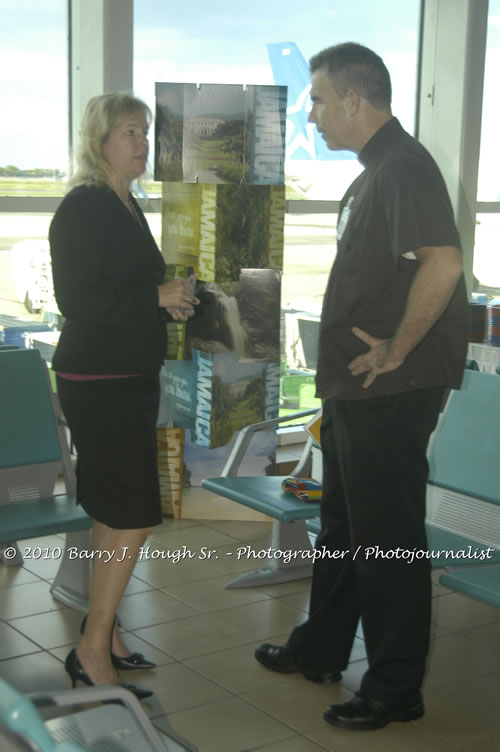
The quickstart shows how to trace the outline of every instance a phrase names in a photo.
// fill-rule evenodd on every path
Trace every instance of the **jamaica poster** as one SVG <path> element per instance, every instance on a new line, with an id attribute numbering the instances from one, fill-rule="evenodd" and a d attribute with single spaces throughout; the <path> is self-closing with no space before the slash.
<path id="1" fill-rule="evenodd" d="M 249 86 L 209 84 L 156 83 L 155 148 L 155 179 L 160 181 L 220 184 L 282 185 L 284 181 L 284 167 L 287 88 L 277 86 Z"/>

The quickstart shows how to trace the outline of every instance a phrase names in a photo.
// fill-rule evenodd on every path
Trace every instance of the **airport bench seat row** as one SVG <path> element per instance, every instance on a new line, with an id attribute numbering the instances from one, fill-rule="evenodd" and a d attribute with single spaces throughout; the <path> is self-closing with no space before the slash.
<path id="1" fill-rule="evenodd" d="M 201 485 L 206 489 L 264 514 L 274 519 L 271 544 L 270 548 L 277 552 L 292 551 L 309 552 L 312 548 L 305 522 L 318 516 L 320 512 L 320 503 L 305 503 L 282 490 L 281 484 L 286 476 L 237 477 L 239 467 L 253 437 L 257 432 L 273 430 L 279 425 L 302 418 L 309 418 L 317 412 L 317 407 L 279 418 L 263 421 L 247 426 L 240 432 L 220 477 L 204 479 Z M 265 566 L 252 573 L 243 575 L 224 587 L 229 588 L 260 586 L 310 577 L 312 570 L 312 559 L 298 557 L 288 560 L 283 557 L 271 557 L 263 562 Z M 307 477 L 310 471 L 313 440 L 309 437 L 304 447 L 301 457 L 292 474 L 298 477 Z"/>
<path id="2" fill-rule="evenodd" d="M 428 503 L 428 514 L 435 540 L 428 547 L 466 552 L 465 558 L 447 558 L 439 563 L 448 569 L 440 578 L 440 584 L 493 606 L 500 607 L 500 464 L 497 459 L 500 442 L 500 380 L 497 375 L 470 370 L 466 370 L 461 391 L 452 392 L 431 448 Z M 449 546 L 446 536 L 456 536 Z"/>
<path id="3" fill-rule="evenodd" d="M 428 517 L 426 523 L 431 562 L 434 567 L 453 567 L 452 573 L 446 572 L 441 578 L 442 584 L 494 605 L 499 605 L 500 595 L 500 464 L 498 460 L 498 448 L 500 444 L 500 422 L 494 418 L 500 414 L 500 380 L 498 376 L 466 370 L 462 390 L 452 392 L 431 443 L 429 453 Z M 319 504 L 304 504 L 280 490 L 282 477 L 266 477 L 250 478 L 236 477 L 241 459 L 255 431 L 275 429 L 280 423 L 302 415 L 306 418 L 312 411 L 272 421 L 265 421 L 248 427 L 241 433 L 220 478 L 205 479 L 202 485 L 212 491 L 274 518 L 272 547 L 283 550 L 295 546 L 296 550 L 305 550 L 310 543 L 306 533 L 319 533 Z M 286 566 L 279 562 L 270 561 L 265 569 L 243 577 L 225 587 L 242 587 L 305 577 L 311 573 L 311 564 L 303 561 L 293 561 Z M 305 475 L 312 444 L 308 439 L 301 460 L 291 475 Z"/>
<path id="4" fill-rule="evenodd" d="M 64 543 L 51 549 L 62 560 L 51 588 L 52 595 L 68 605 L 82 611 L 87 611 L 90 559 L 68 557 L 68 549 L 88 550 L 92 519 L 76 504 L 74 475 L 63 421 L 57 397 L 50 389 L 48 369 L 37 350 L 4 350 L 0 351 L 0 391 L 2 398 L 0 426 L 0 561 L 8 565 L 23 563 L 23 548 L 19 551 L 18 543 L 34 537 L 66 533 L 66 551 L 63 557 Z M 122 686 L 96 687 L 58 691 L 48 691 L 25 697 L 0 678 L 0 750 L 38 750 L 42 752 L 81 752 L 92 749 L 109 749 L 136 752 L 143 750 L 158 752 L 196 752 L 195 747 L 177 734 L 164 722 L 162 730 L 154 728 L 135 696 Z M 63 468 L 67 493 L 56 497 L 53 492 L 61 463 Z"/>
<path id="5" fill-rule="evenodd" d="M 196 748 L 172 729 L 169 722 L 163 718 L 161 729 L 154 726 L 136 697 L 124 687 L 119 685 L 97 686 L 64 690 L 48 690 L 24 695 L 0 677 L 0 749 L 5 752 L 82 752 L 86 750 L 116 752 L 197 752 Z"/>
<path id="6" fill-rule="evenodd" d="M 5 565 L 21 565 L 23 561 L 23 549 L 29 558 L 28 547 L 19 546 L 19 542 L 38 537 L 66 533 L 66 549 L 63 543 L 52 551 L 54 558 L 60 559 L 59 569 L 51 588 L 52 595 L 65 603 L 82 611 L 87 607 L 89 584 L 89 560 L 68 558 L 69 549 L 87 550 L 89 546 L 89 531 L 93 521 L 75 501 L 76 485 L 63 420 L 57 397 L 51 390 L 47 366 L 37 350 L 3 349 L 0 353 L 0 393 L 2 397 L 0 428 L 0 561 Z M 63 468 L 66 494 L 55 495 L 54 491 L 61 464 Z"/>

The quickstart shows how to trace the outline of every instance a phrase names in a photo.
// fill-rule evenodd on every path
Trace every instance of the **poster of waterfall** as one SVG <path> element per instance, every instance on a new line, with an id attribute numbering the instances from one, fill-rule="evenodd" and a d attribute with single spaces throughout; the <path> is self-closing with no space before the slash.
<path id="1" fill-rule="evenodd" d="M 260 360 L 279 361 L 280 353 L 280 318 L 281 272 L 275 269 L 255 269 L 245 268 L 238 272 L 238 282 L 213 282 L 197 286 L 197 295 L 200 300 L 200 305 L 196 307 L 196 315 L 185 325 L 185 342 L 184 359 L 190 359 L 193 348 L 209 353 L 235 352 L 239 361 Z"/>
<path id="2" fill-rule="evenodd" d="M 243 86 L 231 84 L 208 84 L 156 83 L 155 147 L 155 180 L 174 182 L 224 184 L 284 185 L 284 174 L 287 88 L 282 86 Z"/>
<path id="3" fill-rule="evenodd" d="M 206 284 L 197 293 L 201 301 L 195 317 L 185 325 L 183 359 L 167 360 L 162 381 L 165 390 L 161 413 L 164 424 L 190 429 L 192 439 L 198 446 L 215 447 L 224 445 L 232 440 L 234 433 L 250 423 L 278 416 L 280 371 L 279 367 L 280 311 L 281 274 L 275 269 L 242 269 L 239 282 Z"/>
<path id="4" fill-rule="evenodd" d="M 221 185 L 174 183 L 164 183 L 163 188 L 162 215 L 162 252 L 168 264 L 193 268 L 198 279 L 208 282 L 230 282 L 239 279 L 241 268 L 268 268 L 283 269 L 285 188 L 280 186 Z"/>

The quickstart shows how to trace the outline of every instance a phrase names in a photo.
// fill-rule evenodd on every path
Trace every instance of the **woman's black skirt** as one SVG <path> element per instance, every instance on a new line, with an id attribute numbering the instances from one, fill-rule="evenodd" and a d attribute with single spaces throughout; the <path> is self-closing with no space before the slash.
<path id="1" fill-rule="evenodd" d="M 149 377 L 138 376 L 114 379 L 76 381 L 57 377 L 58 396 L 78 455 L 77 474 L 77 489 L 78 501 L 93 519 L 116 529 L 135 529 L 156 526 L 162 520 L 157 461 L 156 426 L 159 402 L 159 381 L 157 376 Z"/>

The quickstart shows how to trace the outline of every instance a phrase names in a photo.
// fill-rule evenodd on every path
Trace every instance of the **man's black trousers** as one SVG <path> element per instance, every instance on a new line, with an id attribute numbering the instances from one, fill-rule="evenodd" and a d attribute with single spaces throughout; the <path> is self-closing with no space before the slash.
<path id="1" fill-rule="evenodd" d="M 431 591 L 430 570 L 424 524 L 426 487 L 428 468 L 426 453 L 429 437 L 436 424 L 445 390 L 439 387 L 409 391 L 384 397 L 352 401 L 326 400 L 323 409 L 321 436 L 323 459 L 323 495 L 321 509 L 322 528 L 315 547 L 322 554 L 315 562 L 308 620 L 293 631 L 288 643 L 293 652 L 309 667 L 327 672 L 346 669 L 358 624 L 361 618 L 369 665 L 359 691 L 362 696 L 392 703 L 418 701 L 429 643 Z"/>

